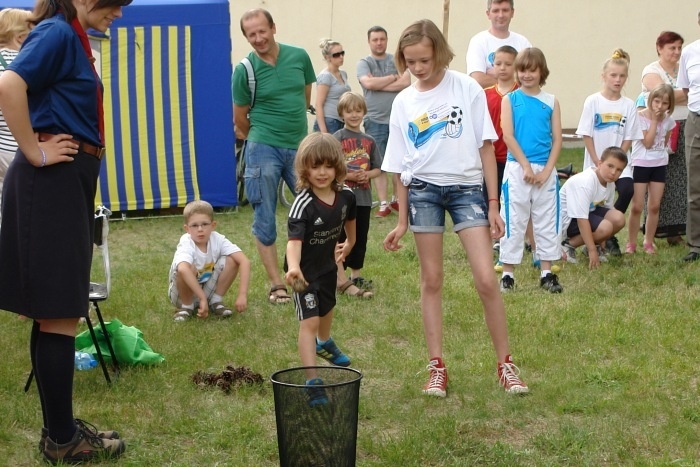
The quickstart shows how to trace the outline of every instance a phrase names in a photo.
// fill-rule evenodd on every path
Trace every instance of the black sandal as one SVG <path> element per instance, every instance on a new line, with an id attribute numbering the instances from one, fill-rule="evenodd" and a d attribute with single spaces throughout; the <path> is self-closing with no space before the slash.
<path id="1" fill-rule="evenodd" d="M 285 285 L 275 285 L 271 287 L 269 292 L 268 299 L 269 303 L 277 305 L 282 304 L 286 304 L 291 301 L 291 297 L 288 293 Z M 281 290 L 284 290 L 284 294 L 280 294 L 274 293 Z"/>
<path id="2" fill-rule="evenodd" d="M 363 299 L 370 299 L 374 296 L 372 292 L 361 288 L 355 285 L 352 280 L 349 280 L 337 288 L 337 292 L 341 294 L 355 297 Z M 352 287 L 353 286 L 358 288 L 358 291 L 354 293 L 347 292 L 348 288 Z"/>

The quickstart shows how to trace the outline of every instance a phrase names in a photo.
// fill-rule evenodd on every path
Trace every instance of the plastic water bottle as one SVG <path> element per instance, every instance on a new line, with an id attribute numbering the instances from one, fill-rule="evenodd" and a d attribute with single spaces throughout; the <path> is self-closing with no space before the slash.
<path id="1" fill-rule="evenodd" d="M 96 367 L 98 363 L 91 354 L 83 352 L 75 351 L 75 357 L 74 361 L 76 370 L 88 370 Z"/>

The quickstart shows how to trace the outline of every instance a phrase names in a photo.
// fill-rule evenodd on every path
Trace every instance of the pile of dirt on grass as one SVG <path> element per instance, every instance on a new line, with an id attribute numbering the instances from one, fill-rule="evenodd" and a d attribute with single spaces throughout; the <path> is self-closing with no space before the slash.
<path id="1" fill-rule="evenodd" d="M 249 368 L 244 366 L 238 367 L 228 364 L 221 373 L 211 373 L 199 370 L 192 375 L 192 380 L 199 388 L 218 387 L 226 393 L 230 393 L 234 389 L 243 385 L 263 384 L 263 376 L 254 372 Z"/>

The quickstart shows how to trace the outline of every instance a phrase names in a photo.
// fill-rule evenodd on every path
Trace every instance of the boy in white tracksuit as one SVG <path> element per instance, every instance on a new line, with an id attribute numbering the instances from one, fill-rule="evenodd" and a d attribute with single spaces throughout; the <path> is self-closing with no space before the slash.
<path id="1" fill-rule="evenodd" d="M 501 216 L 505 224 L 505 236 L 501 239 L 500 260 L 503 264 L 503 275 L 501 281 L 501 290 L 505 292 L 513 289 L 515 285 L 513 271 L 515 265 L 522 261 L 524 238 L 528 222 L 531 217 L 538 256 L 541 263 L 540 286 L 552 293 L 559 293 L 563 291 L 556 275 L 551 272 L 551 262 L 560 259 L 561 253 L 558 239 L 559 219 L 558 181 L 555 166 L 562 144 L 560 110 L 558 101 L 554 96 L 541 90 L 549 73 L 543 53 L 538 48 L 528 48 L 521 51 L 516 58 L 515 65 L 520 88 L 504 97 L 502 103 L 501 122 L 504 140 L 508 148 L 508 153 L 502 188 Z"/>

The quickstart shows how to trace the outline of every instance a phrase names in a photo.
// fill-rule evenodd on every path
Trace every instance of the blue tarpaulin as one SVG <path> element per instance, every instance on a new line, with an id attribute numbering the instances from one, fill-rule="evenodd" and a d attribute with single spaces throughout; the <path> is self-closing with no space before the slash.
<path id="1" fill-rule="evenodd" d="M 205 199 L 215 206 L 236 206 L 234 140 L 230 79 L 232 71 L 229 4 L 227 0 L 137 0 L 123 9 L 123 17 L 112 24 L 105 39 L 92 38 L 93 49 L 97 52 L 99 69 L 105 88 L 105 126 L 107 153 L 103 162 L 96 202 L 116 211 L 155 209 L 183 206 L 192 199 Z M 32 8 L 34 0 L 2 0 L 2 7 Z"/>

